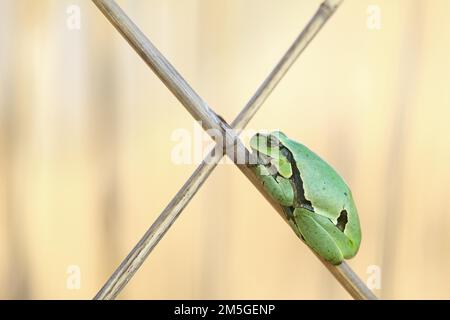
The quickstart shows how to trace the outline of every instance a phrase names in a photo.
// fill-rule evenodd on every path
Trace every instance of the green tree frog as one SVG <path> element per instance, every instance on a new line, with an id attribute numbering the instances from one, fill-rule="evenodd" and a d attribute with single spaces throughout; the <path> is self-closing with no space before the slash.
<path id="1" fill-rule="evenodd" d="M 353 200 L 351 191 L 339 174 L 328 164 L 313 152 L 303 145 L 290 139 L 281 132 L 274 132 L 268 135 L 259 133 L 253 136 L 250 141 L 250 145 L 257 160 L 257 164 L 253 165 L 254 171 L 271 197 L 282 206 L 288 222 L 296 234 L 319 255 L 333 264 L 339 264 L 345 259 L 352 258 L 359 249 L 361 237 L 360 225 L 357 210 Z"/>

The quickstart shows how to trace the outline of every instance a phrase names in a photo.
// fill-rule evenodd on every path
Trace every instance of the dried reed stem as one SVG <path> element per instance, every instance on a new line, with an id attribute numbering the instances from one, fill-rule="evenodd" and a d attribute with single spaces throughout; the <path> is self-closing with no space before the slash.
<path id="1" fill-rule="evenodd" d="M 342 1 L 324 1 L 312 19 L 254 95 L 232 124 L 234 130 L 209 107 L 206 103 L 190 86 L 113 0 L 92 0 L 116 28 L 197 121 L 201 121 L 202 125 L 205 129 L 217 129 L 240 150 L 248 154 L 248 152 L 240 141 L 236 134 L 247 124 L 287 71 L 301 53 L 335 11 Z M 196 170 L 129 254 L 98 293 L 94 299 L 114 299 L 126 285 L 195 194 L 221 159 L 223 154 L 210 154 Z M 338 266 L 333 266 L 319 257 L 328 269 L 351 295 L 356 299 L 372 299 L 376 298 L 370 291 L 345 263 Z M 248 166 L 237 164 L 241 170 L 280 214 L 284 218 L 282 209 L 263 189 L 259 181 Z M 225 148 L 227 153 L 231 148 Z M 231 157 L 234 161 L 235 154 Z"/>

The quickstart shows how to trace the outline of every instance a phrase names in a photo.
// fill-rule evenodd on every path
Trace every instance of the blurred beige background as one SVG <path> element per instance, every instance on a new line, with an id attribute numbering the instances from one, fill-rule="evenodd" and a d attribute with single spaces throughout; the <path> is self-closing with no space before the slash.
<path id="1" fill-rule="evenodd" d="M 90 1 L 82 0 L 0 0 L 0 298 L 91 299 L 197 166 L 176 164 L 170 158 L 175 144 L 171 137 L 175 129 L 193 130 L 194 121 Z M 379 266 L 382 286 L 374 292 L 384 298 L 450 298 L 450 215 L 446 204 L 450 183 L 450 84 L 449 0 L 347 0 L 302 56 L 249 125 L 253 130 L 278 128 L 315 150 L 337 168 L 351 186 L 359 209 L 364 239 L 359 253 L 349 264 L 365 282 Z M 350 297 L 233 165 L 219 166 L 119 298 L 280 299 L 346 299 Z M 321 0 L 292 1 L 220 0 L 131 0 L 118 2 L 206 101 L 229 122 L 234 118 L 316 10 Z M 371 24 L 370 4 L 381 9 L 381 30 L 370 28 Z M 81 30 L 67 27 L 74 12 L 71 4 L 80 8 Z M 81 278 L 79 290 L 69 284 L 79 270 Z"/>

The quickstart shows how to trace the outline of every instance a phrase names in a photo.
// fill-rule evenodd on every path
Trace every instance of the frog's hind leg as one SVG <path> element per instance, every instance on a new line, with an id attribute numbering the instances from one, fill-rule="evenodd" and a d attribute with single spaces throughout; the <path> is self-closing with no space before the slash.
<path id="1" fill-rule="evenodd" d="M 334 233 L 330 233 L 330 229 L 326 225 L 327 221 L 332 224 L 328 219 L 315 213 L 303 208 L 296 208 L 294 211 L 294 218 L 295 224 L 307 245 L 309 246 L 317 253 L 326 260 L 334 264 L 340 264 L 344 259 L 344 255 L 342 251 L 341 240 Z M 333 228 L 340 232 L 334 225 Z"/>

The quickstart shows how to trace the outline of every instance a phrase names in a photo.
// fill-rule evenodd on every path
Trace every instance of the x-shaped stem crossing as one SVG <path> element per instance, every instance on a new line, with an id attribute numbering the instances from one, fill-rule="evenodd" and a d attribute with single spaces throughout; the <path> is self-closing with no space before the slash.
<path id="1" fill-rule="evenodd" d="M 322 3 L 312 19 L 300 34 L 276 66 L 230 126 L 210 108 L 206 102 L 195 92 L 183 78 L 117 4 L 114 0 L 92 0 L 103 13 L 160 79 L 177 98 L 196 120 L 200 122 L 205 130 L 215 129 L 222 133 L 224 140 L 228 142 L 223 149 L 239 168 L 280 214 L 284 218 L 283 209 L 264 190 L 248 164 L 236 162 L 236 155 L 243 153 L 247 156 L 251 155 L 237 136 L 248 123 L 298 57 L 339 6 L 343 0 L 327 0 Z M 211 173 L 224 155 L 216 151 L 210 153 L 195 171 L 120 265 L 93 299 L 114 299 L 126 285 L 171 226 Z M 373 294 L 357 276 L 345 262 L 337 266 L 331 264 L 316 255 L 347 291 L 356 299 L 377 299 Z M 238 152 L 233 152 L 231 145 L 236 148 Z"/>

